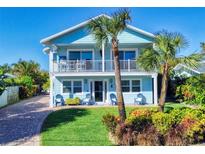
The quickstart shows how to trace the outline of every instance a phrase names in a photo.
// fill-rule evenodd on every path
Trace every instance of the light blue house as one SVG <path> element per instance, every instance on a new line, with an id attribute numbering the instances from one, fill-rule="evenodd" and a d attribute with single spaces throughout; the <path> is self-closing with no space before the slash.
<path id="1" fill-rule="evenodd" d="M 113 57 L 111 48 L 111 44 L 103 44 L 102 49 L 96 48 L 96 42 L 92 34 L 88 32 L 87 25 L 90 19 L 75 26 L 48 37 L 40 41 L 45 47 L 43 51 L 49 55 L 49 67 L 51 83 L 50 96 L 50 106 L 53 106 L 55 97 L 58 94 L 62 95 L 64 99 L 78 97 L 83 100 L 86 96 L 86 94 L 90 94 L 95 102 L 101 105 L 106 104 L 110 104 L 110 94 L 115 94 L 115 81 Z M 132 26 L 128 25 L 126 29 L 118 36 L 119 42 L 120 59 L 122 82 L 122 86 L 125 104 L 133 104 L 135 99 L 139 93 L 143 95 L 147 104 L 157 104 L 157 72 L 146 72 L 139 68 L 136 63 L 136 59 L 142 48 L 153 45 L 154 35 Z M 101 15 L 97 17 L 103 16 L 110 17 L 106 15 Z"/>

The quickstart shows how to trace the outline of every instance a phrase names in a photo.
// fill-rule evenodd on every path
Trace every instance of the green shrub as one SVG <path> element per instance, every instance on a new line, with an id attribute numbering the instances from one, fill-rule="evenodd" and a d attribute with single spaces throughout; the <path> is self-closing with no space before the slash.
<path id="1" fill-rule="evenodd" d="M 68 98 L 65 100 L 65 104 L 70 105 L 79 105 L 80 104 L 80 100 L 77 96 L 76 98 Z"/>
<path id="2" fill-rule="evenodd" d="M 43 85 L 42 87 L 44 91 L 45 91 L 49 90 L 50 84 L 50 80 L 48 79 Z"/>
<path id="3" fill-rule="evenodd" d="M 113 115 L 108 114 L 104 116 L 102 121 L 106 126 L 109 131 L 115 136 L 117 144 L 122 145 L 173 145 L 171 146 L 187 145 L 201 142 L 205 142 L 205 113 L 203 109 L 182 108 L 180 109 L 174 109 L 168 113 L 163 113 L 155 110 L 143 109 L 136 109 L 131 112 L 123 124 L 119 122 L 119 118 Z"/>
<path id="4" fill-rule="evenodd" d="M 113 134 L 115 133 L 115 131 L 116 127 L 119 122 L 119 119 L 113 115 L 112 116 L 109 112 L 108 114 L 104 115 L 102 119 L 103 124 L 106 126 L 107 130 Z"/>
<path id="5" fill-rule="evenodd" d="M 171 128 L 174 123 L 175 125 L 175 120 L 170 114 L 166 113 L 158 112 L 159 113 L 154 113 L 152 116 L 152 122 L 157 130 L 162 134 L 164 134 Z"/>
<path id="6" fill-rule="evenodd" d="M 205 83 L 205 75 L 203 74 L 201 75 L 199 75 L 191 77 L 186 79 L 185 82 L 179 85 L 178 86 L 176 90 L 176 95 L 177 97 L 183 99 L 181 100 L 189 104 L 195 104 L 200 105 L 205 104 L 205 89 L 204 91 Z"/>

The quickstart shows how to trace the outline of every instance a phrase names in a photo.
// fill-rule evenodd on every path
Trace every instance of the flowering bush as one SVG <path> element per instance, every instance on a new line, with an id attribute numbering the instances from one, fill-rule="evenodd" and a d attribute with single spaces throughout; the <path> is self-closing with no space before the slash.
<path id="1" fill-rule="evenodd" d="M 124 123 L 120 123 L 117 117 L 113 115 L 109 114 L 103 116 L 103 122 L 107 127 L 110 132 L 115 135 L 117 144 L 122 145 L 181 145 L 187 145 L 202 142 L 205 140 L 205 111 L 200 109 L 183 108 L 185 109 L 174 109 L 168 113 L 164 113 L 148 109 L 137 109 L 131 112 L 127 118 Z"/>

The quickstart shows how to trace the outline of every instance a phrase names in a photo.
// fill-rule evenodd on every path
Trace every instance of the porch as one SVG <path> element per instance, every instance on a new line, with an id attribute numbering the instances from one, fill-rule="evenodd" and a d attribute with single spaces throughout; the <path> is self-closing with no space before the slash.
<path id="1" fill-rule="evenodd" d="M 103 60 L 105 61 L 99 60 L 64 60 L 59 63 L 55 62 L 53 64 L 53 68 L 55 73 L 68 72 L 114 72 L 114 60 Z M 138 66 L 136 62 L 136 60 L 120 60 L 120 67 L 122 72 L 146 72 Z"/>

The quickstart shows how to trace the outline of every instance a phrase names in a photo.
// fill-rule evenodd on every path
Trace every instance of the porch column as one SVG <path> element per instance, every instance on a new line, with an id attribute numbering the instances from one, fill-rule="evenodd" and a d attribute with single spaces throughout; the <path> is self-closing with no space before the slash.
<path id="1" fill-rule="evenodd" d="M 153 79 L 154 85 L 153 83 L 154 87 L 153 90 L 154 88 L 154 100 L 153 100 L 155 105 L 158 105 L 158 89 L 157 78 L 157 74 L 155 74 L 154 76 L 153 74 Z"/>
<path id="2" fill-rule="evenodd" d="M 49 71 L 50 85 L 50 107 L 53 107 L 54 105 L 54 90 L 53 92 L 54 86 L 53 88 L 54 77 L 53 73 L 54 69 L 53 56 L 54 52 L 56 52 L 57 48 L 56 46 L 52 46 L 49 53 Z"/>
<path id="3" fill-rule="evenodd" d="M 54 96 L 53 85 L 54 77 L 52 73 L 50 73 L 50 104 L 49 102 L 50 106 L 50 107 L 54 107 Z"/>
<path id="4" fill-rule="evenodd" d="M 103 42 L 102 44 L 102 70 L 104 73 L 105 69 L 105 47 Z"/>

